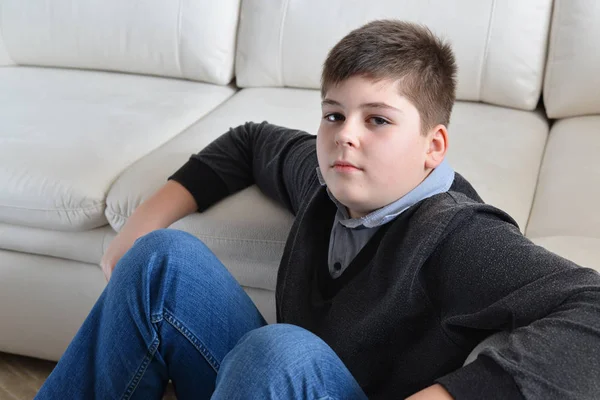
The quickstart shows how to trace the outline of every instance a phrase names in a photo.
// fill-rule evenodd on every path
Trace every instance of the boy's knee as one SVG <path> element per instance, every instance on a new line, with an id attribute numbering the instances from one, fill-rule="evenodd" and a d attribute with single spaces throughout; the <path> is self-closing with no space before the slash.
<path id="1" fill-rule="evenodd" d="M 188 255 L 197 256 L 210 251 L 202 241 L 187 232 L 171 229 L 158 229 L 147 234 L 137 239 L 130 250 L 139 258 L 153 258 L 167 255 L 184 258 Z"/>
<path id="2" fill-rule="evenodd" d="M 253 359 L 268 369 L 277 368 L 281 370 L 304 363 L 310 363 L 333 351 L 318 337 L 309 331 L 294 325 L 284 324 L 272 324 L 251 331 L 242 337 L 234 349 L 232 356 Z"/>
<path id="3" fill-rule="evenodd" d="M 139 276 L 140 273 L 147 273 L 149 269 L 156 270 L 160 270 L 168 268 L 185 268 L 201 261 L 203 257 L 214 257 L 208 248 L 198 239 L 192 235 L 182 231 L 171 229 L 160 229 L 151 232 L 137 239 L 129 250 L 122 258 L 117 265 L 114 272 L 115 278 L 123 274 L 134 276 Z M 165 274 L 160 273 L 156 275 L 161 276 Z M 175 260 L 179 262 L 172 262 Z"/>
<path id="4" fill-rule="evenodd" d="M 189 246 L 197 246 L 201 241 L 190 234 L 183 231 L 172 229 L 160 229 L 149 232 L 137 239 L 132 247 L 138 249 L 152 252 L 169 251 L 178 248 L 183 248 Z"/>
<path id="5" fill-rule="evenodd" d="M 299 393 L 313 393 L 310 398 L 325 398 L 326 388 L 323 384 L 324 376 L 334 370 L 338 370 L 341 363 L 331 348 L 313 333 L 296 326 L 285 324 L 272 324 L 251 331 L 241 338 L 237 345 L 223 359 L 217 377 L 217 390 L 214 398 L 222 399 L 240 398 L 238 393 L 252 393 L 261 398 L 297 398 Z"/>
<path id="6" fill-rule="evenodd" d="M 267 325 L 249 332 L 240 340 L 240 343 L 246 340 L 253 345 L 269 347 L 276 346 L 289 346 L 290 342 L 314 343 L 312 342 L 322 343 L 321 339 L 308 330 L 295 325 L 279 323 Z"/>

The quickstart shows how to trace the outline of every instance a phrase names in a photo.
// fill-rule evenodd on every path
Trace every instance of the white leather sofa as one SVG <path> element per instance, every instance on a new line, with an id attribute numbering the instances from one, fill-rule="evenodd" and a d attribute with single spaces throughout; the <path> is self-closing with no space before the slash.
<path id="1" fill-rule="evenodd" d="M 453 44 L 459 66 L 458 99 L 450 125 L 450 163 L 472 182 L 484 200 L 509 212 L 532 241 L 588 267 L 600 269 L 600 161 L 594 157 L 600 152 L 600 56 L 596 50 L 600 45 L 600 3 L 593 0 L 494 0 L 421 2 L 405 0 L 301 0 L 210 0 L 162 1 L 94 0 L 39 2 L 16 0 L 0 0 L 0 303 L 0 351 L 58 360 L 106 284 L 98 264 L 105 249 L 132 211 L 193 154 L 231 127 L 249 121 L 267 121 L 316 133 L 320 118 L 319 72 L 328 49 L 346 33 L 372 19 L 392 17 L 425 23 Z M 205 213 L 192 215 L 172 225 L 202 239 L 235 275 L 270 323 L 274 321 L 274 292 L 277 269 L 292 216 L 252 187 L 219 203 Z"/>

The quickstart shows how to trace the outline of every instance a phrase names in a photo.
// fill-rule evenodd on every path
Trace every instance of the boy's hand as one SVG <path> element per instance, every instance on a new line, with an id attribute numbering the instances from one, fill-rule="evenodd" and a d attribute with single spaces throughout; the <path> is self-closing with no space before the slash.
<path id="1" fill-rule="evenodd" d="M 452 396 L 446 391 L 444 387 L 439 384 L 435 384 L 419 392 L 418 392 L 407 398 L 407 400 L 454 400 Z"/>
<path id="2" fill-rule="evenodd" d="M 136 239 L 126 235 L 122 235 L 120 232 L 110 244 L 103 256 L 100 265 L 101 267 L 107 282 L 109 281 L 113 270 L 116 264 L 122 257 L 132 246 Z"/>
<path id="3" fill-rule="evenodd" d="M 129 218 L 119 233 L 111 243 L 103 256 L 100 264 L 105 277 L 108 282 L 117 263 L 122 257 L 133 245 L 138 238 L 157 229 L 166 228 L 176 221 L 197 210 L 196 201 L 186 188 L 177 182 L 170 180 L 151 197 L 140 205 Z"/>

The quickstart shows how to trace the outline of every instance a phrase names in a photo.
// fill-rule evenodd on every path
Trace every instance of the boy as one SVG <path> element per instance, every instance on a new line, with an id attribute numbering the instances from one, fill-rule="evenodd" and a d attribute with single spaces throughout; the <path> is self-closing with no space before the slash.
<path id="1" fill-rule="evenodd" d="M 374 21 L 350 33 L 329 52 L 322 74 L 322 118 L 317 136 L 266 124 L 249 123 L 231 130 L 190 159 L 161 190 L 137 209 L 106 253 L 102 265 L 110 282 L 37 398 L 159 398 L 168 380 L 172 378 L 179 398 L 296 398 L 377 399 L 400 398 L 424 399 L 591 398 L 599 396 L 600 302 L 600 276 L 536 246 L 521 235 L 514 221 L 505 213 L 482 202 L 473 188 L 444 161 L 448 143 L 447 127 L 455 97 L 455 61 L 450 48 L 421 26 L 395 21 Z M 254 183 L 296 215 L 286 246 L 277 278 L 277 324 L 267 326 L 249 298 L 210 251 L 191 235 L 171 230 L 157 230 L 196 210 L 202 211 L 224 197 Z M 472 363 L 462 368 L 465 358 L 482 339 L 498 331 L 511 331 L 507 345 L 486 350 Z"/>

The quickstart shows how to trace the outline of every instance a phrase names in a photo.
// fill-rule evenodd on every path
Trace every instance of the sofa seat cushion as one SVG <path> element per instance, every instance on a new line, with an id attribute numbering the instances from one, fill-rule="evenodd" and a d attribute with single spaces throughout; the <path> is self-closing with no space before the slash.
<path id="1" fill-rule="evenodd" d="M 0 135 L 0 223 L 58 230 L 86 230 L 105 225 L 107 221 L 104 215 L 106 195 L 111 184 L 131 163 L 160 146 L 184 130 L 234 93 L 233 88 L 180 80 L 115 73 L 21 67 L 0 68 L 0 120 L 2 124 Z"/>
<path id="2" fill-rule="evenodd" d="M 600 167 L 597 156 L 600 152 L 600 116 L 588 116 L 558 120 L 551 129 L 542 167 L 527 232 L 528 237 L 554 251 L 583 265 L 600 270 L 600 214 L 598 210 L 600 203 Z"/>
<path id="3" fill-rule="evenodd" d="M 0 249 L 59 258 L 99 265 L 105 250 L 116 235 L 115 231 L 109 225 L 81 232 L 52 230 L 0 223 Z"/>
<path id="4" fill-rule="evenodd" d="M 471 181 L 486 201 L 504 208 L 525 226 L 533 198 L 539 168 L 548 130 L 547 122 L 537 113 L 474 103 L 460 102 L 456 106 L 450 130 L 450 163 Z M 165 183 L 167 178 L 197 152 L 231 127 L 250 121 L 266 120 L 272 123 L 316 133 L 321 119 L 319 91 L 284 88 L 250 88 L 241 90 L 217 109 L 156 151 L 139 160 L 120 176 L 111 188 L 107 200 L 107 216 L 112 226 L 117 230 L 121 229 L 127 218 L 140 203 Z M 193 214 L 175 223 L 172 227 L 188 231 L 203 240 L 223 262 L 242 285 L 272 290 L 275 288 L 277 268 L 293 218 L 286 210 L 267 198 L 254 186 L 222 201 L 202 214 Z"/>

